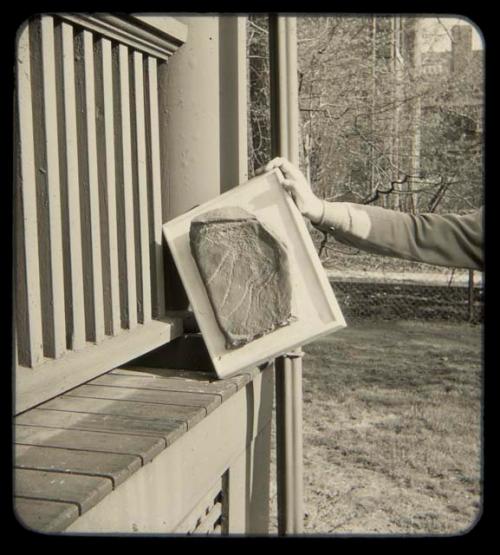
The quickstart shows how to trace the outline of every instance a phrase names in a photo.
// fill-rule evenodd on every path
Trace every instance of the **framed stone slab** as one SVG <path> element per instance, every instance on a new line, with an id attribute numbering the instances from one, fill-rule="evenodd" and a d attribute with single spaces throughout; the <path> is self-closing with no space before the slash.
<path id="1" fill-rule="evenodd" d="M 278 169 L 256 177 L 164 224 L 163 231 L 218 376 L 224 378 L 265 362 L 292 349 L 310 342 L 319 337 L 345 327 L 345 321 L 315 249 L 304 220 L 292 200 L 279 183 L 283 176 Z"/>

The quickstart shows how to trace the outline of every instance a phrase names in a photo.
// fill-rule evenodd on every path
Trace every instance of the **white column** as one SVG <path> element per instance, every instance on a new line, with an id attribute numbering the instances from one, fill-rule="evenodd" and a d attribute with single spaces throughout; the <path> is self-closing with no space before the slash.
<path id="1" fill-rule="evenodd" d="M 225 192 L 231 188 L 248 180 L 247 109 L 247 71 L 246 48 L 246 16 L 221 16 L 220 22 L 219 61 L 220 93 L 220 156 L 221 192 Z"/>
<path id="2" fill-rule="evenodd" d="M 164 129 L 161 131 L 163 167 L 164 206 L 163 219 L 166 221 L 218 195 L 220 191 L 220 168 L 219 59 L 219 16 L 185 16 L 177 19 L 188 26 L 188 40 L 168 62 L 168 68 L 160 74 L 160 108 L 166 116 Z"/>

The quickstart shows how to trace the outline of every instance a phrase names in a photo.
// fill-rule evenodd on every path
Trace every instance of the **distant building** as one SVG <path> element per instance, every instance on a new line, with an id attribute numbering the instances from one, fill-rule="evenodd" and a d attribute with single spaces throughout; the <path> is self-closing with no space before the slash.
<path id="1" fill-rule="evenodd" d="M 436 52 L 431 51 L 422 53 L 421 66 L 421 76 L 430 83 L 437 78 L 450 80 L 449 94 L 445 98 L 445 105 L 443 106 L 441 97 L 440 106 L 455 111 L 460 110 L 461 115 L 470 119 L 474 122 L 475 132 L 483 132 L 482 112 L 484 101 L 484 93 L 483 50 L 473 50 L 472 43 L 472 27 L 468 25 L 455 25 L 451 30 L 451 50 Z M 430 109 L 434 104 L 433 98 L 423 98 L 423 109 Z"/>
<path id="2" fill-rule="evenodd" d="M 455 25 L 451 30 L 451 37 L 452 41 L 450 50 L 440 51 L 436 52 L 432 50 L 422 53 L 422 74 L 429 76 L 436 75 L 446 75 L 463 72 L 471 64 L 480 65 L 483 53 L 482 50 L 473 50 L 472 43 L 472 28 L 468 25 Z"/>
<path id="3" fill-rule="evenodd" d="M 395 107 L 388 118 L 380 118 L 377 124 L 377 133 L 387 155 L 385 169 L 391 176 L 391 184 L 383 184 L 391 195 L 384 195 L 375 202 L 397 209 L 408 211 L 432 209 L 439 206 L 448 186 L 438 186 L 435 201 L 428 197 L 409 192 L 422 188 L 422 180 L 434 180 L 439 184 L 441 178 L 455 162 L 462 164 L 480 153 L 482 142 L 484 93 L 483 50 L 473 48 L 473 28 L 468 24 L 459 23 L 450 29 L 451 49 L 425 52 L 424 41 L 424 31 L 418 18 L 395 18 L 379 21 L 376 28 L 377 44 L 385 45 L 385 50 L 379 48 L 376 54 L 384 75 L 393 80 L 390 91 Z M 469 186 L 473 187 L 480 169 L 474 177 L 468 176 Z M 369 187 L 373 192 L 376 182 L 372 182 Z M 471 162 L 470 171 L 476 162 Z"/>

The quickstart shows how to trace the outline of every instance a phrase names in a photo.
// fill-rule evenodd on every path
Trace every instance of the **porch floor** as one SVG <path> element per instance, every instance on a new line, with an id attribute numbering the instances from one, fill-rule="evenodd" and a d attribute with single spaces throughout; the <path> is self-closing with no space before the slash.
<path id="1" fill-rule="evenodd" d="M 62 531 L 165 449 L 257 376 L 260 371 L 256 368 L 219 381 L 213 372 L 131 366 L 115 369 L 15 417 L 14 425 L 15 458 L 14 467 L 14 505 L 18 520 L 27 528 L 45 532 Z"/>

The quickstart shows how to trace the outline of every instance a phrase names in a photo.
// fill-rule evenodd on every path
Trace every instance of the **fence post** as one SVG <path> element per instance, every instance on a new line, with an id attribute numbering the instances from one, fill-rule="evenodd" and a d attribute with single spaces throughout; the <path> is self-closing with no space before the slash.
<path id="1" fill-rule="evenodd" d="M 474 320 L 474 271 L 469 269 L 468 284 L 468 321 L 471 322 Z"/>

